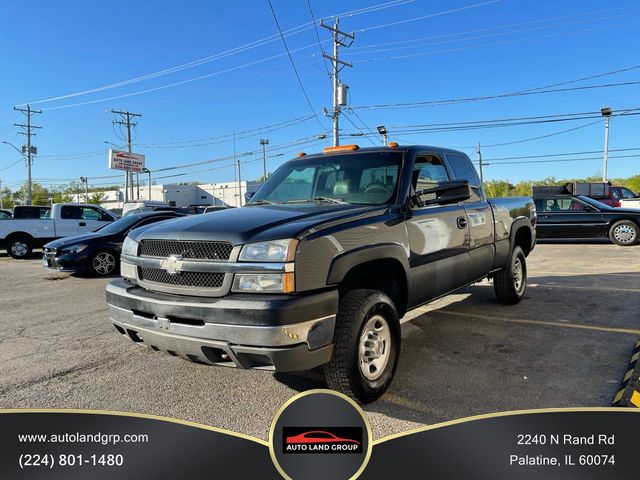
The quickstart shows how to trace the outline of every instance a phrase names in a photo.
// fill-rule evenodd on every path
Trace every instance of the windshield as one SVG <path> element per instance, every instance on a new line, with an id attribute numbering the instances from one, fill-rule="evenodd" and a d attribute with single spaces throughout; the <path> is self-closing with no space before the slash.
<path id="1" fill-rule="evenodd" d="M 592 198 L 580 195 L 580 196 L 575 197 L 578 198 L 584 202 L 589 204 L 599 209 L 604 210 L 608 210 L 614 208 L 610 206 L 596 200 L 592 199 Z"/>
<path id="2" fill-rule="evenodd" d="M 148 217 L 146 215 L 133 214 L 135 215 L 128 215 L 113 222 L 108 224 L 103 227 L 99 229 L 100 233 L 111 234 L 119 233 L 124 231 L 130 228 L 142 219 Z"/>
<path id="3" fill-rule="evenodd" d="M 395 198 L 402 157 L 402 152 L 376 152 L 357 154 L 331 155 L 289 161 L 279 168 L 255 194 L 248 205 L 267 203 L 285 204 L 290 203 L 322 203 L 338 204 L 342 203 L 374 205 L 389 203 Z"/>

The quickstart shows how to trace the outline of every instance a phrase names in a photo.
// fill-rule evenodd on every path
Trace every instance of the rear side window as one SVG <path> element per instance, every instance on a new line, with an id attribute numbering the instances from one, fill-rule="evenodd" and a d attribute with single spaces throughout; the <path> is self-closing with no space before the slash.
<path id="1" fill-rule="evenodd" d="M 456 180 L 467 180 L 471 186 L 480 187 L 480 180 L 475 168 L 469 158 L 460 154 L 446 154 L 447 159 Z"/>
<path id="2" fill-rule="evenodd" d="M 67 205 L 61 207 L 61 219 L 73 219 L 82 220 L 82 211 L 80 207 Z"/>

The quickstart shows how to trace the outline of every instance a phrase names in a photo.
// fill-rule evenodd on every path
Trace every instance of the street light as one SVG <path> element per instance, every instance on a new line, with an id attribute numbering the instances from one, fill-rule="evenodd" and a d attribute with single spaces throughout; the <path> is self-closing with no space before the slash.
<path id="1" fill-rule="evenodd" d="M 142 170 L 143 173 L 147 173 L 148 175 L 148 200 L 151 200 L 151 170 L 145 167 L 143 167 Z"/>
<path id="2" fill-rule="evenodd" d="M 83 176 L 81 176 L 80 179 L 81 182 L 85 183 L 85 203 L 89 203 L 88 190 L 88 178 Z"/>
<path id="3" fill-rule="evenodd" d="M 263 182 L 266 182 L 267 177 L 266 160 L 266 147 L 269 143 L 268 139 L 261 138 L 258 143 L 262 146 L 263 154 Z"/>
<path id="4" fill-rule="evenodd" d="M 388 132 L 385 126 L 383 125 L 379 125 L 376 127 L 378 132 L 383 138 L 383 143 L 385 146 L 388 145 Z"/>
<path id="5" fill-rule="evenodd" d="M 603 169 L 603 182 L 607 181 L 608 154 L 609 134 L 609 123 L 613 112 L 610 107 L 605 107 L 601 109 L 601 113 L 605 120 L 605 141 L 604 146 Z"/>

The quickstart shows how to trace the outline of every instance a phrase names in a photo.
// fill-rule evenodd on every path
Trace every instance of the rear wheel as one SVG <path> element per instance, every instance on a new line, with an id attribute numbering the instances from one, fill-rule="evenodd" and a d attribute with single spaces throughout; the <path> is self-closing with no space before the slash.
<path id="1" fill-rule="evenodd" d="M 639 236 L 638 227 L 635 223 L 629 220 L 623 220 L 615 223 L 611 228 L 609 232 L 609 236 L 612 242 L 622 246 L 628 246 L 636 244 Z"/>
<path id="2" fill-rule="evenodd" d="M 114 253 L 107 251 L 98 251 L 91 259 L 91 272 L 99 276 L 104 276 L 109 275 L 115 272 L 117 265 L 116 256 Z"/>
<path id="3" fill-rule="evenodd" d="M 33 247 L 33 242 L 32 238 L 27 235 L 14 235 L 8 239 L 7 246 L 7 252 L 12 258 L 17 259 L 24 259 L 29 257 L 32 251 Z"/>
<path id="4" fill-rule="evenodd" d="M 500 302 L 506 304 L 518 304 L 522 299 L 526 290 L 527 282 L 527 273 L 526 258 L 521 247 L 515 246 L 513 250 L 509 264 L 507 267 L 495 273 L 493 280 L 495 294 Z"/>
<path id="5" fill-rule="evenodd" d="M 395 374 L 400 350 L 400 332 L 398 315 L 395 306 L 389 297 L 380 291 L 365 289 L 357 289 L 349 292 L 341 299 L 337 317 L 334 338 L 334 351 L 330 362 L 324 366 L 325 376 L 329 387 L 347 395 L 361 403 L 368 403 L 377 399 L 387 390 Z"/>

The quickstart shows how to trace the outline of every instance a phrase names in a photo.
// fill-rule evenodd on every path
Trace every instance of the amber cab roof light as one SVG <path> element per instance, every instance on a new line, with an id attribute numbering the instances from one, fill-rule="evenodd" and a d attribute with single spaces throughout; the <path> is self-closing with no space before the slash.
<path id="1" fill-rule="evenodd" d="M 352 151 L 357 150 L 361 147 L 355 144 L 351 144 L 349 145 L 343 145 L 337 146 L 327 147 L 323 149 L 323 153 L 330 153 L 344 151 Z"/>
<path id="2" fill-rule="evenodd" d="M 306 156 L 306 153 L 304 152 L 299 152 L 297 155 L 297 157 L 302 157 Z"/>
<path id="3" fill-rule="evenodd" d="M 391 148 L 398 148 L 399 145 L 398 142 L 397 142 L 391 141 L 393 142 L 389 142 L 388 146 Z"/>

